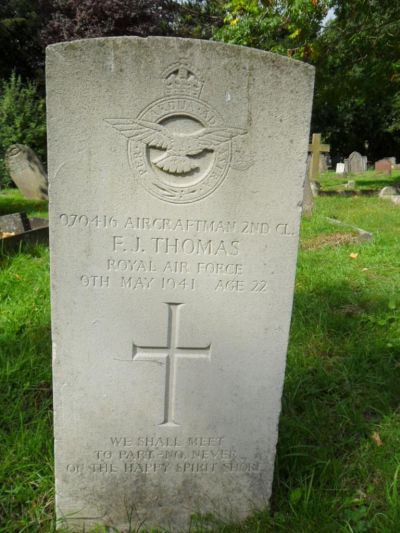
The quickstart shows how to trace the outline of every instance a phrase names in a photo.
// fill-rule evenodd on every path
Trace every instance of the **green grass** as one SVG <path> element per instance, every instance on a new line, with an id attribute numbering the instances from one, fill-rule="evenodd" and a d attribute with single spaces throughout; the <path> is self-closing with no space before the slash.
<path id="1" fill-rule="evenodd" d="M 17 189 L 7 189 L 5 190 L 0 190 L 0 216 L 2 215 L 19 212 L 25 212 L 30 216 L 47 218 L 47 201 L 43 201 L 29 200 L 25 199 Z"/>
<path id="2" fill-rule="evenodd" d="M 196 519 L 191 533 L 209 530 L 208 525 L 220 533 L 292 532 L 297 533 L 375 532 L 396 533 L 400 531 L 400 232 L 400 209 L 389 202 L 374 198 L 321 198 L 316 199 L 315 213 L 311 218 L 303 220 L 302 247 L 299 257 L 294 307 L 271 510 L 258 513 L 241 524 L 219 524 L 209 519 Z M 51 411 L 51 376 L 48 253 L 45 247 L 35 247 L 18 254 L 0 258 L 0 458 L 0 533 L 49 532 L 54 530 L 54 507 Z M 325 217 L 335 218 L 374 233 L 372 242 L 334 245 L 333 234 L 347 231 L 344 227 L 330 224 Z"/>
<path id="3" fill-rule="evenodd" d="M 319 178 L 322 190 L 343 190 L 345 189 L 344 185 L 351 180 L 356 182 L 355 189 L 358 190 L 364 190 L 368 189 L 377 191 L 385 186 L 397 184 L 400 184 L 400 170 L 393 170 L 391 176 L 387 176 L 382 173 L 380 173 L 370 170 L 362 174 L 349 174 L 345 177 L 338 175 L 333 171 L 322 172 Z"/>

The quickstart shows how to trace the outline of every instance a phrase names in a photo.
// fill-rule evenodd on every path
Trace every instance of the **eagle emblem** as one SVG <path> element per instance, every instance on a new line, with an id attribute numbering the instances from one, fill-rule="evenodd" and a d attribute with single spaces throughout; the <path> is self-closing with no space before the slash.
<path id="1" fill-rule="evenodd" d="M 165 96 L 148 105 L 136 118 L 108 118 L 103 120 L 128 140 L 128 158 L 135 175 L 146 190 L 159 199 L 174 203 L 187 203 L 197 201 L 213 193 L 223 181 L 230 167 L 241 168 L 232 163 L 232 157 L 237 158 L 238 152 L 237 148 L 232 149 L 232 141 L 239 138 L 245 139 L 248 131 L 238 127 L 226 126 L 221 115 L 206 102 L 199 98 L 204 84 L 199 73 L 187 63 L 181 61 L 170 66 L 163 74 Z"/>
<path id="2" fill-rule="evenodd" d="M 143 143 L 148 146 L 166 150 L 162 155 L 152 161 L 160 170 L 170 173 L 179 175 L 187 173 L 199 167 L 199 162 L 195 159 L 189 157 L 201 154 L 205 150 L 213 151 L 221 144 L 229 141 L 236 136 L 246 134 L 245 130 L 237 128 L 206 127 L 196 132 L 186 134 L 173 132 L 163 125 L 142 120 L 120 119 L 107 119 L 106 121 L 110 124 L 126 137 Z"/>

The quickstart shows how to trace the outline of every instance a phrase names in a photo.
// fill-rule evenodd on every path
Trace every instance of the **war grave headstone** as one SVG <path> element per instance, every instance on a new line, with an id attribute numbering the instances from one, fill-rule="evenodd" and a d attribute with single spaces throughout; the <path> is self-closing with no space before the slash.
<path id="1" fill-rule="evenodd" d="M 51 45 L 47 50 L 47 98 L 49 153 L 53 352 L 57 513 L 60 523 L 78 531 L 97 523 L 119 528 L 164 527 L 173 531 L 188 531 L 191 513 L 212 513 L 225 520 L 237 520 L 267 505 L 270 496 L 293 293 L 314 76 L 312 66 L 262 51 L 217 43 L 182 39 L 119 37 Z"/>
<path id="2" fill-rule="evenodd" d="M 46 200 L 48 196 L 47 176 L 42 164 L 34 152 L 30 147 L 20 144 L 13 144 L 7 150 L 5 156 L 5 161 L 7 169 L 12 179 L 25 198 L 37 200 Z"/>
<path id="3" fill-rule="evenodd" d="M 390 160 L 386 159 L 382 159 L 376 162 L 375 163 L 375 171 L 384 173 L 385 174 L 389 176 L 391 175 L 392 171 L 392 164 Z"/>
<path id="4" fill-rule="evenodd" d="M 356 174 L 359 174 L 367 171 L 367 157 L 362 155 L 355 151 L 350 154 L 350 156 L 344 161 L 345 165 L 345 172 Z"/>

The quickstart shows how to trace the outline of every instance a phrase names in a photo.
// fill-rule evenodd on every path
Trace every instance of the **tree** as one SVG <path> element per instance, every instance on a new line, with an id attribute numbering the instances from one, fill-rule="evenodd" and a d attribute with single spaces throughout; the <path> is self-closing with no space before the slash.
<path id="1" fill-rule="evenodd" d="M 389 0 L 342 0 L 336 3 L 335 13 L 336 17 L 321 35 L 317 42 L 317 50 L 315 63 L 317 68 L 316 93 L 314 109 L 314 127 L 325 132 L 334 152 L 344 155 L 353 150 L 365 151 L 368 144 L 368 158 L 375 160 L 381 157 L 399 154 L 400 146 L 398 135 L 400 114 L 395 111 L 400 109 L 400 39 L 400 3 Z"/>
<path id="2" fill-rule="evenodd" d="M 39 29 L 42 23 L 39 14 L 38 0 L 5 0 L 0 3 L 0 48 L 2 52 L 0 60 L 0 79 L 8 78 L 14 70 L 25 78 L 32 77 L 36 75 L 38 67 L 40 63 L 39 59 L 42 54 L 41 45 L 39 41 Z"/>
<path id="3" fill-rule="evenodd" d="M 42 28 L 41 35 L 43 44 L 46 45 L 62 41 L 93 37 L 127 35 L 145 36 L 152 35 L 172 35 L 174 31 L 173 24 L 177 10 L 177 3 L 170 0 L 154 0 L 150 1 L 140 0 L 41 0 L 41 12 L 51 13 L 46 27 Z"/>
<path id="4" fill-rule="evenodd" d="M 225 13 L 224 24 L 221 28 L 215 29 L 214 38 L 225 42 L 258 48 L 279 53 L 303 60 L 313 60 L 313 44 L 320 30 L 322 21 L 328 12 L 329 0 L 266 0 L 262 1 L 254 0 L 232 0 L 225 4 Z"/>
<path id="5" fill-rule="evenodd" d="M 323 133 L 326 141 L 331 144 L 333 156 L 344 156 L 355 150 L 366 152 L 370 159 L 375 159 L 388 155 L 399 155 L 400 147 L 400 3 L 389 0 L 263 0 L 232 0 L 224 5 L 225 15 L 223 27 L 214 30 L 214 37 L 223 41 L 273 51 L 312 63 L 316 66 L 316 82 L 312 129 Z M 335 17 L 325 28 L 321 25 L 329 7 L 335 9 Z"/>
<path id="6" fill-rule="evenodd" d="M 3 186 L 10 183 L 10 179 L 6 171 L 4 161 L 4 156 L 7 149 L 11 144 L 18 143 L 27 144 L 36 151 L 42 161 L 45 161 L 46 147 L 46 135 L 45 104 L 44 99 L 39 96 L 36 85 L 31 82 L 24 83 L 21 78 L 13 72 L 10 79 L 0 84 L 0 179 Z"/>

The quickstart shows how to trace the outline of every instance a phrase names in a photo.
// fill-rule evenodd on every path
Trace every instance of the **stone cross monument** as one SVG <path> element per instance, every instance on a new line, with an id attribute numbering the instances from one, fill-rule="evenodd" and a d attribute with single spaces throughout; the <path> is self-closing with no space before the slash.
<path id="1" fill-rule="evenodd" d="M 320 165 L 319 161 L 321 153 L 328 153 L 330 150 L 330 145 L 321 143 L 321 133 L 314 133 L 312 136 L 312 142 L 309 146 L 308 150 L 311 152 L 311 161 L 309 171 L 309 177 L 310 181 L 314 181 L 318 180 L 319 176 L 319 171 Z"/>

